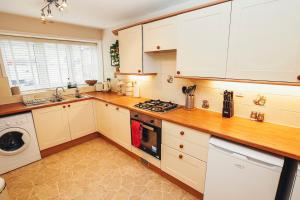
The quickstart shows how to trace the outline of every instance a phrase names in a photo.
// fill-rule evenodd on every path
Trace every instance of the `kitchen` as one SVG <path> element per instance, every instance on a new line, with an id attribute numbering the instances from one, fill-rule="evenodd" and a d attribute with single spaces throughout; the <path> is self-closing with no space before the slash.
<path id="1" fill-rule="evenodd" d="M 300 30 L 298 13 L 300 2 L 296 0 L 210 0 L 170 1 L 128 0 L 121 3 L 112 1 L 90 0 L 86 3 L 74 0 L 45 1 L 31 0 L 25 3 L 18 0 L 0 1 L 0 192 L 0 199 L 193 199 L 216 200 L 223 199 L 300 200 L 300 144 L 300 72 L 298 55 L 300 43 L 298 37 Z"/>

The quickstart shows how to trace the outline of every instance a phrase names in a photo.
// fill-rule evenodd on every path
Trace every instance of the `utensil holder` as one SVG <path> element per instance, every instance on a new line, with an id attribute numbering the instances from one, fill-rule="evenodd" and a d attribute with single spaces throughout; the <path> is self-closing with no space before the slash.
<path id="1" fill-rule="evenodd" d="M 195 96 L 193 95 L 186 95 L 185 108 L 189 110 L 194 109 L 195 100 Z"/>

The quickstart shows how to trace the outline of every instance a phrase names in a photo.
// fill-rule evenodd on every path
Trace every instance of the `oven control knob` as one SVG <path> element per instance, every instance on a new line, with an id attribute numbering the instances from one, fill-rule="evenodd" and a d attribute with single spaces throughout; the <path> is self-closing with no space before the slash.
<path id="1" fill-rule="evenodd" d="M 153 125 L 154 121 L 155 120 L 150 120 L 150 124 L 151 122 Z"/>

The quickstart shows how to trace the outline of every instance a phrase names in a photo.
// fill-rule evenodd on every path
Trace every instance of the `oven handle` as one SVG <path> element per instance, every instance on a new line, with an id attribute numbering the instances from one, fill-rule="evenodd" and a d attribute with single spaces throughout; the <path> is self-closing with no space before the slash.
<path id="1" fill-rule="evenodd" d="M 146 125 L 142 123 L 140 125 L 144 128 L 150 130 L 150 131 L 154 131 L 154 128 L 150 126 Z"/>

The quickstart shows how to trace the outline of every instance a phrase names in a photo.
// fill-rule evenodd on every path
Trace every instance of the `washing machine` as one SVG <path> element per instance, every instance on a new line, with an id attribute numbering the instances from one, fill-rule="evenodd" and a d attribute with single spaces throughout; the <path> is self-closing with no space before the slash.
<path id="1" fill-rule="evenodd" d="M 0 200 L 9 200 L 8 192 L 7 191 L 6 184 L 4 179 L 0 177 Z"/>
<path id="2" fill-rule="evenodd" d="M 28 164 L 41 159 L 41 157 L 36 135 L 35 131 L 34 124 L 31 112 L 13 115 L 0 118 L 0 175 L 10 171 Z"/>

